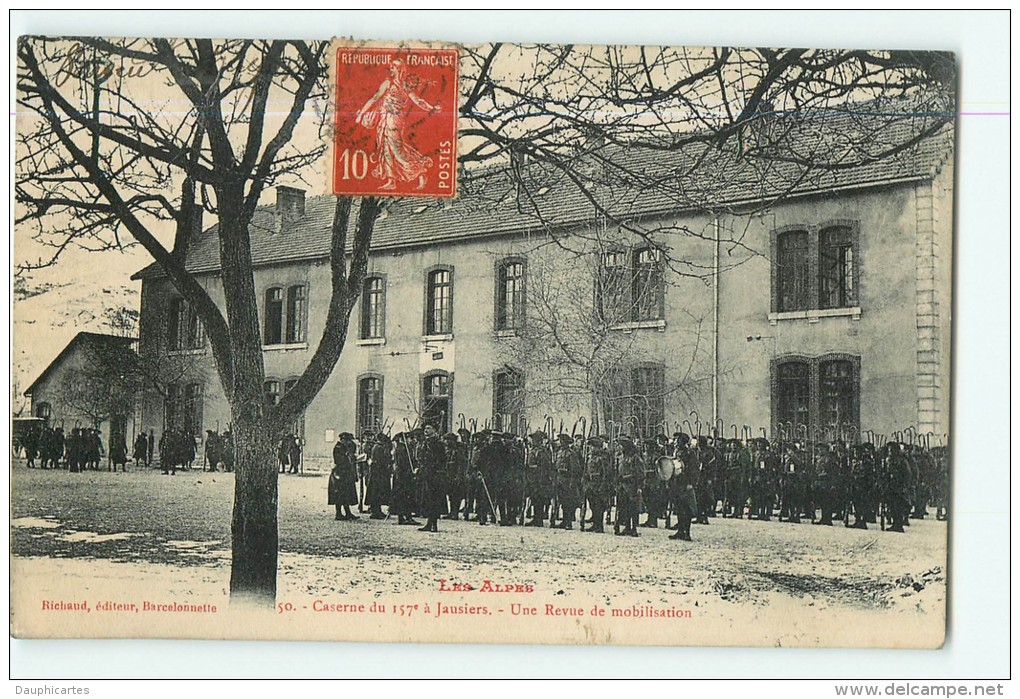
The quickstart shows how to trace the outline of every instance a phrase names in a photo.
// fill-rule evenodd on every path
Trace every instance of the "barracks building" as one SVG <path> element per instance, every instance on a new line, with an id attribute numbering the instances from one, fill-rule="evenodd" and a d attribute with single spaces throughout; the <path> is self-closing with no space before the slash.
<path id="1" fill-rule="evenodd" d="M 294 430 L 302 440 L 306 467 L 327 467 L 338 433 L 402 429 L 422 419 L 446 431 L 468 424 L 519 431 L 583 424 L 645 435 L 666 431 L 781 433 L 816 439 L 913 429 L 941 436 L 949 431 L 953 132 L 948 128 L 889 159 L 793 181 L 733 159 L 703 179 L 676 164 L 683 155 L 663 154 L 653 163 L 630 163 L 677 176 L 671 187 L 608 195 L 612 226 L 577 189 L 554 177 L 525 194 L 500 180 L 464 189 L 454 200 L 395 199 L 376 223 L 368 272 L 340 361 Z M 303 371 L 322 332 L 330 295 L 329 246 L 334 200 L 280 185 L 275 206 L 260 207 L 250 228 L 264 347 L 265 401 L 277 401 Z M 202 439 L 206 430 L 224 431 L 232 419 L 200 323 L 155 263 L 133 276 L 142 281 L 139 352 L 183 358 L 191 368 L 163 393 L 143 395 L 134 420 L 140 429 L 158 434 L 172 424 Z M 215 226 L 190 243 L 186 266 L 223 307 Z"/>

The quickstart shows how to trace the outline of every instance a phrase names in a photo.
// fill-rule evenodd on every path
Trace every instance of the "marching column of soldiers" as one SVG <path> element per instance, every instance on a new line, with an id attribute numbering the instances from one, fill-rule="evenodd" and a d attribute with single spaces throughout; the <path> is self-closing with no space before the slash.
<path id="1" fill-rule="evenodd" d="M 135 468 L 152 467 L 158 462 L 163 474 L 174 475 L 178 469 L 187 471 L 195 467 L 195 462 L 199 457 L 195 439 L 183 430 L 169 428 L 157 439 L 153 430 L 140 432 L 129 449 L 125 436 L 114 433 L 107 452 L 98 429 L 83 427 L 73 427 L 68 435 L 61 426 L 44 425 L 41 429 L 26 434 L 22 441 L 27 468 L 64 469 L 72 473 L 99 471 L 104 458 L 108 461 L 107 471 L 126 471 L 126 463 L 131 460 Z M 201 458 L 203 471 L 232 471 L 234 459 L 233 438 L 229 429 L 222 434 L 208 429 L 205 444 L 205 451 Z M 300 460 L 300 446 L 287 452 L 294 473 Z"/>
<path id="2" fill-rule="evenodd" d="M 360 449 L 367 477 L 358 479 L 358 444 L 351 433 L 342 433 L 334 451 L 334 466 L 329 485 L 329 503 L 336 506 L 336 520 L 358 519 L 349 506 L 368 503 L 374 520 L 397 515 L 399 525 L 418 525 L 423 532 L 437 532 L 439 519 L 464 519 L 483 525 L 548 527 L 604 534 L 610 523 L 616 536 L 639 536 L 639 529 L 671 528 L 673 540 L 691 541 L 691 524 L 707 525 L 715 517 L 812 524 L 863 529 L 878 523 L 884 531 L 902 532 L 911 519 L 923 519 L 934 506 L 938 521 L 948 518 L 948 448 L 890 441 L 878 448 L 873 443 L 819 442 L 766 438 L 722 439 L 677 432 L 644 439 L 625 436 L 530 433 L 526 438 L 507 432 L 487 429 L 439 435 L 431 425 L 390 436 L 384 433 L 364 435 Z M 359 480 L 365 480 L 360 500 L 357 490 Z"/>

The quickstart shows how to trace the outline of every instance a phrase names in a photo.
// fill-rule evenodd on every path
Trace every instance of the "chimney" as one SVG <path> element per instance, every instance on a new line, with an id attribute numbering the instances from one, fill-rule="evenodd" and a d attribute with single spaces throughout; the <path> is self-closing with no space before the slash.
<path id="1" fill-rule="evenodd" d="M 277 233 L 285 230 L 286 226 L 300 220 L 305 215 L 305 190 L 286 186 L 276 186 L 277 199 L 275 216 Z"/>

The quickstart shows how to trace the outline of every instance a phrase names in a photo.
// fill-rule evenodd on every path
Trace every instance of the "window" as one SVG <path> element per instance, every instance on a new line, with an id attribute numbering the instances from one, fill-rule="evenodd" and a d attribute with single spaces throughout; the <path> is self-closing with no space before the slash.
<path id="1" fill-rule="evenodd" d="M 820 427 L 827 432 L 840 432 L 851 426 L 856 427 L 854 406 L 856 391 L 852 362 L 843 360 L 822 362 L 819 365 L 819 407 Z"/>
<path id="2" fill-rule="evenodd" d="M 41 418 L 45 420 L 49 420 L 51 416 L 51 404 L 47 402 L 41 402 L 35 406 L 35 417 Z"/>
<path id="3" fill-rule="evenodd" d="M 361 312 L 361 339 L 370 339 L 381 338 L 385 336 L 384 321 L 385 288 L 385 280 L 380 276 L 365 278 L 362 297 Z"/>
<path id="4" fill-rule="evenodd" d="M 638 436 L 646 438 L 665 431 L 661 426 L 664 421 L 664 368 L 660 365 L 645 365 L 633 369 L 631 376 L 633 414 L 635 418 L 635 426 Z"/>
<path id="5" fill-rule="evenodd" d="M 518 259 L 504 260 L 498 265 L 496 298 L 495 321 L 496 330 L 515 330 L 523 327 L 525 307 L 525 264 L 523 260 Z"/>
<path id="6" fill-rule="evenodd" d="M 663 364 L 648 363 L 616 370 L 608 377 L 601 399 L 604 414 L 607 422 L 622 425 L 623 433 L 636 437 L 646 437 L 653 436 L 663 431 L 662 424 L 665 419 L 664 403 L 665 393 L 665 373 Z"/>
<path id="7" fill-rule="evenodd" d="M 524 413 L 524 375 L 516 370 L 507 368 L 494 373 L 493 380 L 493 410 L 494 422 L 497 429 L 517 432 Z"/>
<path id="8" fill-rule="evenodd" d="M 596 302 L 603 321 L 610 325 L 664 320 L 664 276 L 662 270 L 660 252 L 653 248 L 640 248 L 629 254 L 619 251 L 603 252 L 600 257 L 600 268 L 596 285 Z"/>
<path id="9" fill-rule="evenodd" d="M 379 375 L 366 375 L 359 378 L 358 385 L 357 422 L 359 435 L 367 431 L 376 432 L 382 428 L 383 420 L 383 378 Z"/>
<path id="10" fill-rule="evenodd" d="M 306 341 L 306 327 L 307 287 L 299 284 L 288 288 L 287 298 L 286 339 L 287 343 L 301 343 Z"/>
<path id="11" fill-rule="evenodd" d="M 264 383 L 263 395 L 265 407 L 270 408 L 276 406 L 279 402 L 281 395 L 281 389 L 280 382 L 275 379 L 267 379 Z"/>
<path id="12" fill-rule="evenodd" d="M 651 248 L 636 250 L 633 256 L 633 271 L 631 285 L 632 320 L 637 322 L 663 319 L 663 312 L 664 290 L 659 251 Z"/>
<path id="13" fill-rule="evenodd" d="M 184 434 L 192 436 L 201 436 L 203 432 L 203 386 L 197 382 L 186 385 L 184 392 L 184 403 L 181 428 Z"/>
<path id="14" fill-rule="evenodd" d="M 628 288 L 626 283 L 628 275 L 624 254 L 620 252 L 606 252 L 601 254 L 599 272 L 596 289 L 597 305 L 603 322 L 610 324 L 626 321 L 630 318 L 626 312 L 628 304 L 626 300 Z"/>
<path id="15" fill-rule="evenodd" d="M 809 237 L 807 231 L 788 231 L 779 236 L 778 245 L 778 290 L 779 312 L 785 312 L 810 309 L 809 290 Z"/>
<path id="16" fill-rule="evenodd" d="M 203 423 L 203 385 L 199 383 L 175 384 L 168 385 L 166 400 L 165 411 L 167 429 L 187 435 L 194 436 L 201 436 Z"/>
<path id="17" fill-rule="evenodd" d="M 263 335 L 265 345 L 297 344 L 307 342 L 307 300 L 308 290 L 306 285 L 292 285 L 285 289 L 281 287 L 272 287 L 266 290 L 265 295 Z"/>
<path id="18" fill-rule="evenodd" d="M 264 341 L 266 345 L 282 344 L 283 332 L 283 288 L 275 287 L 267 290 L 265 294 L 265 310 Z"/>
<path id="19" fill-rule="evenodd" d="M 171 351 L 176 351 L 202 349 L 205 343 L 205 337 L 201 322 L 194 310 L 184 298 L 174 298 L 170 304 L 168 323 L 168 346 Z"/>
<path id="20" fill-rule="evenodd" d="M 807 427 L 810 423 L 809 415 L 810 405 L 810 367 L 808 363 L 799 361 L 788 361 L 778 365 L 776 381 L 777 401 L 776 418 L 780 424 L 789 424 L 795 433 L 798 425 L 803 425 Z"/>
<path id="21" fill-rule="evenodd" d="M 819 226 L 803 226 L 774 232 L 772 242 L 772 313 L 796 313 L 795 317 L 817 318 L 826 315 L 852 315 L 859 318 L 860 253 L 859 246 L 859 228 L 855 221 L 841 220 Z M 832 313 L 841 309 L 848 311 Z"/>
<path id="22" fill-rule="evenodd" d="M 819 242 L 819 307 L 825 309 L 843 308 L 856 305 L 856 290 L 854 282 L 854 251 L 851 230 L 847 227 L 840 226 L 821 231 Z"/>
<path id="23" fill-rule="evenodd" d="M 429 272 L 427 276 L 425 335 L 442 335 L 452 333 L 453 299 L 453 272 L 451 268 L 441 268 Z"/>
<path id="24" fill-rule="evenodd" d="M 451 422 L 453 376 L 443 371 L 434 371 L 425 375 L 422 379 L 422 419 L 425 424 L 430 424 L 441 433 L 448 432 Z"/>
<path id="25" fill-rule="evenodd" d="M 774 360 L 772 370 L 772 403 L 773 425 L 777 431 L 784 431 L 789 437 L 830 440 L 859 430 L 860 358 L 855 355 L 831 354 L 816 358 L 802 357 L 790 357 Z"/>

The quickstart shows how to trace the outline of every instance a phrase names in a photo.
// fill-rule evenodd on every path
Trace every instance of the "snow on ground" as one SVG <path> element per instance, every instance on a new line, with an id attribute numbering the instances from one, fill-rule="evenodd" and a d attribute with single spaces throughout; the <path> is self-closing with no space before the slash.
<path id="1" fill-rule="evenodd" d="M 232 474 L 191 472 L 165 477 L 157 471 L 76 474 L 16 468 L 13 475 L 12 585 L 15 602 L 15 630 L 29 634 L 309 638 L 316 639 L 734 645 L 940 646 L 945 626 L 946 524 L 931 520 L 917 521 L 903 534 L 782 523 L 713 519 L 708 526 L 695 526 L 691 543 L 670 541 L 666 530 L 642 530 L 639 538 L 441 520 L 438 535 L 396 525 L 396 520 L 335 522 L 325 500 L 325 476 L 282 476 L 280 480 L 280 553 L 278 613 L 253 620 L 228 605 Z M 154 624 L 152 616 L 95 611 L 76 618 L 72 631 L 39 609 L 44 599 L 86 599 L 94 609 L 100 600 L 216 605 L 217 614 L 173 614 Z M 485 581 L 534 587 L 533 593 L 478 592 Z M 435 616 L 437 604 L 485 608 L 488 614 Z M 649 608 L 675 611 L 669 618 L 612 617 Z M 474 586 L 472 592 L 439 592 L 443 581 Z M 363 603 L 366 611 L 317 611 Z M 519 615 L 524 607 L 537 610 L 533 617 Z M 386 612 L 367 612 L 373 602 Z"/>

